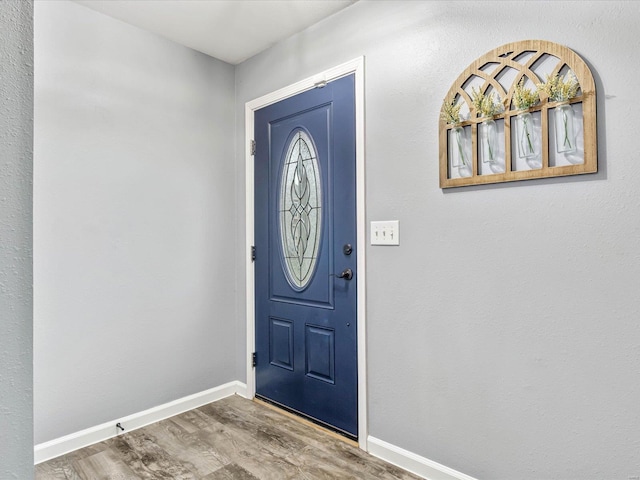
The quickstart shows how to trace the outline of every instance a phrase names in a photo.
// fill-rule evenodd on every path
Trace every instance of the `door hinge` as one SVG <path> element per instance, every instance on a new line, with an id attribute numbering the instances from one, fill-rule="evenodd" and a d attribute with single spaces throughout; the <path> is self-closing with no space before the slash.
<path id="1" fill-rule="evenodd" d="M 255 246 L 251 246 L 251 261 L 254 262 L 255 262 L 256 258 L 256 248 Z"/>
<path id="2" fill-rule="evenodd" d="M 256 151 L 256 144 L 255 140 L 251 140 L 250 143 L 250 153 L 252 156 L 255 155 Z"/>
<path id="3" fill-rule="evenodd" d="M 254 352 L 252 354 L 252 366 L 255 367 L 257 366 L 257 354 L 258 353 Z"/>

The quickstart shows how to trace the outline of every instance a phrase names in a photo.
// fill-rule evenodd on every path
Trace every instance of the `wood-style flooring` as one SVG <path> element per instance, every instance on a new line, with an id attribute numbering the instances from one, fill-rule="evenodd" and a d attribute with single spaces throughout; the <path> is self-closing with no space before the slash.
<path id="1" fill-rule="evenodd" d="M 198 479 L 205 480 L 239 479 L 243 480 L 334 479 L 416 479 L 420 478 L 371 456 L 359 449 L 318 429 L 300 422 L 267 406 L 236 396 L 232 396 L 204 406 L 48 461 L 36 466 L 36 480 L 66 479 L 71 480 Z"/>

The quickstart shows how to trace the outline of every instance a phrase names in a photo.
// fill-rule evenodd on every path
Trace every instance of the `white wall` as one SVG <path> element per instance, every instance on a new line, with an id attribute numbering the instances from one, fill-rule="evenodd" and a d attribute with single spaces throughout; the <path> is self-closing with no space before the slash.
<path id="1" fill-rule="evenodd" d="M 35 442 L 40 443 L 235 380 L 234 323 L 234 208 L 234 67 L 68 1 L 38 1 L 35 10 L 36 35 L 34 220 L 35 290 Z"/>
<path id="2" fill-rule="evenodd" d="M 640 59 L 637 26 L 640 21 L 640 2 L 503 1 L 464 2 L 362 1 L 236 67 L 236 106 L 237 218 L 244 216 L 244 103 L 357 56 L 365 55 L 367 220 L 400 219 L 402 244 L 399 248 L 367 248 L 369 407 L 371 435 L 478 478 L 495 480 L 590 479 L 640 477 L 640 335 L 638 282 L 640 278 L 640 155 L 636 146 L 635 116 Z M 507 42 L 540 38 L 569 46 L 591 65 L 598 87 L 599 174 L 443 191 L 438 186 L 438 118 L 441 102 L 452 82 L 474 59 Z M 245 265 L 244 225 L 237 224 L 237 265 Z M 237 278 L 239 319 L 244 315 L 244 278 Z M 244 378 L 245 352 L 238 350 L 238 378 Z M 239 322 L 237 343 L 241 346 L 246 332 Z"/>
<path id="3" fill-rule="evenodd" d="M 33 440 L 32 339 L 33 297 L 32 278 L 32 187 L 33 157 L 32 153 L 33 131 L 33 5 L 31 1 L 11 0 L 0 2 L 0 227 L 0 479 L 27 479 L 33 476 Z"/>

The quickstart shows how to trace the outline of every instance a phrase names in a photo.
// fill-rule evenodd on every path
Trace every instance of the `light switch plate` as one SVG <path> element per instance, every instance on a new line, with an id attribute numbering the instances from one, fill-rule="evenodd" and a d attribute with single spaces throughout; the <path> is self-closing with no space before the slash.
<path id="1" fill-rule="evenodd" d="M 394 220 L 392 221 L 371 221 L 371 230 L 370 239 L 371 245 L 399 245 L 399 220 Z"/>

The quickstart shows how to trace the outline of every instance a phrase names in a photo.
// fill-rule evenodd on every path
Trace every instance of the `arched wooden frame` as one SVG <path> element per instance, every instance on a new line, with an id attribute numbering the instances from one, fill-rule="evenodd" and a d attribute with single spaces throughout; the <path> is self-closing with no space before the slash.
<path id="1" fill-rule="evenodd" d="M 597 172 L 596 92 L 593 77 L 586 63 L 571 49 L 551 42 L 539 40 L 527 40 L 506 44 L 476 59 L 456 80 L 444 98 L 466 103 L 471 117 L 459 124 L 463 127 L 470 127 L 473 174 L 469 177 L 452 178 L 448 147 L 449 131 L 453 126 L 440 117 L 439 132 L 440 187 L 444 188 L 581 174 Z M 579 94 L 569 102 L 582 105 L 582 115 L 575 118 L 582 122 L 584 158 L 581 164 L 549 166 L 549 150 L 556 147 L 549 142 L 549 115 L 559 102 L 550 102 L 544 93 L 540 93 L 540 104 L 530 108 L 530 112 L 540 112 L 540 140 L 542 167 L 538 169 L 514 170 L 512 163 L 515 147 L 511 141 L 511 128 L 515 128 L 515 119 L 518 112 L 511 107 L 513 92 L 519 81 L 524 77 L 536 84 L 545 82 L 546 78 L 540 78 L 532 67 L 547 54 L 559 59 L 551 75 L 571 69 L 580 84 Z M 478 126 L 482 120 L 476 112 L 469 94 L 463 87 L 475 76 L 485 80 L 479 88 L 485 94 L 489 89 L 497 92 L 506 103 L 506 111 L 494 117 L 495 120 L 504 119 L 504 154 L 505 172 L 496 174 L 480 174 L 478 166 Z M 506 66 L 518 70 L 513 82 L 507 90 L 497 79 Z M 483 68 L 490 64 L 498 64 L 489 74 Z M 527 60 L 521 63 L 518 59 L 530 54 Z"/>

